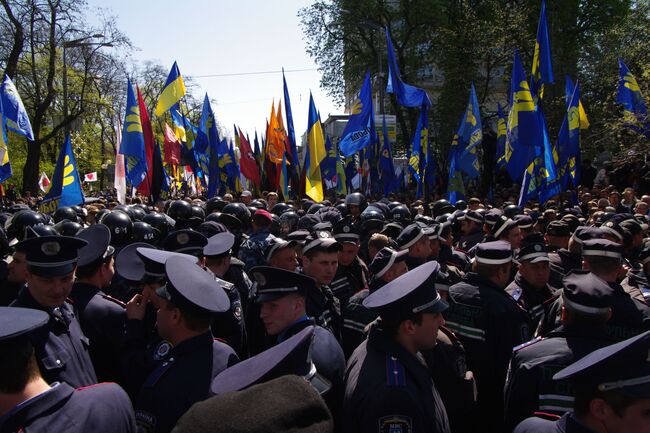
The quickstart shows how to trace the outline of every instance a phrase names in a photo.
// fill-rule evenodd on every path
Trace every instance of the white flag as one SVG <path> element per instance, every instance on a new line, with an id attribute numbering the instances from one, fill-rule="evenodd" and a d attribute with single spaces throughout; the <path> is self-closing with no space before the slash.
<path id="1" fill-rule="evenodd" d="M 51 183 L 49 178 L 48 177 L 45 172 L 42 172 L 41 176 L 38 183 L 39 183 L 39 188 L 45 193 L 47 193 L 49 189 Z"/>
<path id="2" fill-rule="evenodd" d="M 84 182 L 96 182 L 97 180 L 97 172 L 93 172 L 85 174 L 84 178 Z"/>
<path id="3" fill-rule="evenodd" d="M 120 154 L 119 150 L 120 148 L 122 136 L 122 130 L 121 126 L 119 122 L 117 122 L 116 129 L 116 148 L 115 169 L 114 186 L 116 190 L 117 196 L 117 201 L 121 204 L 125 204 L 126 190 L 126 184 L 124 162 L 124 155 Z"/>

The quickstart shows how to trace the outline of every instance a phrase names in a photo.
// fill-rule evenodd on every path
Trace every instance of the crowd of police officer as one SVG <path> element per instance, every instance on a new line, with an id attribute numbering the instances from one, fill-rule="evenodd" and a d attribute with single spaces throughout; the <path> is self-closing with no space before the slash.
<path id="1" fill-rule="evenodd" d="M 214 431 L 461 432 L 561 431 L 598 432 L 648 431 L 648 420 L 629 420 L 627 408 L 650 402 L 648 357 L 611 375 L 611 365 L 648 350 L 650 323 L 650 268 L 649 215 L 636 212 L 644 206 L 592 208 L 551 202 L 543 208 L 493 207 L 480 200 L 407 204 L 383 199 L 371 203 L 358 191 L 334 202 L 279 202 L 275 192 L 258 198 L 246 190 L 239 197 L 187 198 L 146 205 L 139 198 L 127 205 L 101 200 L 44 214 L 18 202 L 1 212 L 0 313 L 0 431 L 196 432 Z"/>

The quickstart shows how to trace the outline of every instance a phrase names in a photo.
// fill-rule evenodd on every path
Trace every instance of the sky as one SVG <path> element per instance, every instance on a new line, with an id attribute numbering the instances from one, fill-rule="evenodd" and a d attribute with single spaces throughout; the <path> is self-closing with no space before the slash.
<path id="1" fill-rule="evenodd" d="M 262 134 L 274 100 L 276 104 L 283 96 L 282 73 L 203 77 L 207 75 L 238 74 L 255 72 L 304 70 L 300 72 L 286 72 L 297 139 L 306 131 L 310 90 L 323 120 L 330 114 L 339 114 L 343 111 L 320 87 L 320 74 L 313 59 L 308 55 L 297 15 L 299 9 L 313 2 L 306 0 L 186 0 L 182 1 L 160 0 L 88 0 L 90 15 L 100 7 L 117 17 L 118 27 L 139 50 L 132 56 L 138 61 L 153 60 L 169 68 L 176 59 L 182 75 L 194 77 L 197 88 L 194 93 L 201 101 L 205 92 L 214 100 L 213 107 L 217 119 L 232 135 L 233 123 L 252 136 L 256 130 Z"/>

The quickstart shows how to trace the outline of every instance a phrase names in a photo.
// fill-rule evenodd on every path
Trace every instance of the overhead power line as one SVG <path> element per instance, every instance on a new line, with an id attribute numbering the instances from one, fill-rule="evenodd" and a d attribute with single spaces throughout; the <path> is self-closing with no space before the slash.
<path id="1" fill-rule="evenodd" d="M 275 74 L 282 73 L 282 70 L 274 70 L 270 71 L 263 71 L 245 72 L 229 73 L 217 74 L 195 75 L 189 75 L 189 77 L 194 78 L 213 78 L 220 77 L 239 76 L 256 75 Z M 308 69 L 287 69 L 284 71 L 285 73 L 306 72 L 317 71 L 317 68 L 310 68 Z"/>

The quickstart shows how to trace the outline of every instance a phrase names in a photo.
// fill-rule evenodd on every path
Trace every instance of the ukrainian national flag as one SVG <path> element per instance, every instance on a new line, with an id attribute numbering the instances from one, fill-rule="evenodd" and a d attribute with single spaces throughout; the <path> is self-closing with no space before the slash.
<path id="1" fill-rule="evenodd" d="M 323 160 L 327 157 L 324 135 L 314 102 L 313 97 L 310 92 L 309 112 L 308 117 L 308 136 L 305 175 L 305 192 L 310 198 L 316 202 L 321 202 L 324 198 L 320 165 Z"/>
<path id="2" fill-rule="evenodd" d="M 175 61 L 171 69 L 161 95 L 158 100 L 155 110 L 156 116 L 161 116 L 168 110 L 178 103 L 181 98 L 186 94 L 186 88 L 176 61 Z"/>

